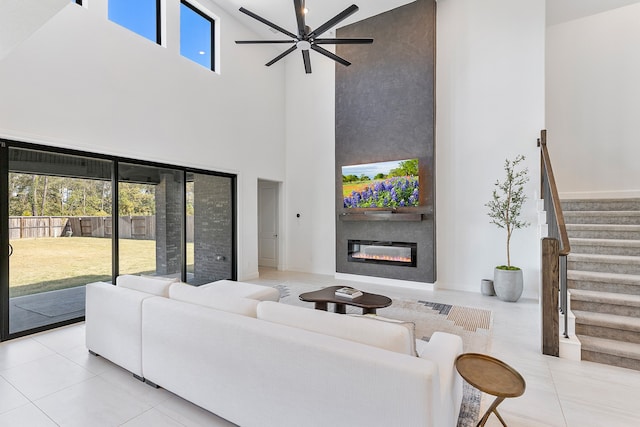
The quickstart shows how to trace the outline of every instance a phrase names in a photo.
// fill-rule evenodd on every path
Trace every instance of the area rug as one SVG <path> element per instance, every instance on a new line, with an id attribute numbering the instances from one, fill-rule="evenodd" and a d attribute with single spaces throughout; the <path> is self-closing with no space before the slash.
<path id="1" fill-rule="evenodd" d="M 416 337 L 428 341 L 432 334 L 437 331 L 447 332 L 458 335 L 463 339 L 463 352 L 471 352 L 488 353 L 490 349 L 492 318 L 492 312 L 488 310 L 433 302 L 421 300 L 399 299 L 394 299 L 391 306 L 377 310 L 377 315 L 396 319 L 414 322 L 416 327 Z M 481 392 L 464 382 L 462 403 L 457 426 L 460 427 L 475 426 L 477 422 L 481 403 Z M 281 302 L 288 304 L 313 308 L 312 303 L 300 301 L 298 297 L 300 293 L 316 290 L 309 285 L 290 281 L 278 283 L 260 283 L 278 289 L 281 296 Z M 347 313 L 361 313 L 361 309 L 347 305 Z"/>

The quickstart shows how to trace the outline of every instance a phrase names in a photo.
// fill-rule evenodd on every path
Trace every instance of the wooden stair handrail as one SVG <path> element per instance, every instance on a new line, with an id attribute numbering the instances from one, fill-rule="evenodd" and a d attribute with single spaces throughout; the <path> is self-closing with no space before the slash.
<path id="1" fill-rule="evenodd" d="M 543 172 L 546 171 L 556 218 L 561 243 L 561 247 L 559 253 L 560 256 L 567 256 L 570 252 L 570 245 L 565 223 L 564 217 L 557 189 L 550 158 L 547 147 L 546 140 L 546 130 L 541 130 L 541 135 L 538 141 L 538 145 L 541 149 L 541 161 L 543 168 Z M 543 194 L 542 188 L 540 193 Z"/>

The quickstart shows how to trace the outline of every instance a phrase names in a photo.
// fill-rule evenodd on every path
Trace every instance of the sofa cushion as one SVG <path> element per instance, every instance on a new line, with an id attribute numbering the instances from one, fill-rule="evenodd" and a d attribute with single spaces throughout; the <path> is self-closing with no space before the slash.
<path id="1" fill-rule="evenodd" d="M 280 293 L 277 289 L 267 286 L 229 280 L 220 280 L 200 286 L 202 288 L 212 289 L 212 291 L 229 296 L 248 298 L 263 301 L 279 301 L 280 297 Z"/>
<path id="2" fill-rule="evenodd" d="M 256 318 L 256 311 L 259 301 L 252 299 L 226 295 L 220 293 L 210 288 L 197 287 L 184 283 L 173 283 L 169 289 L 169 298 L 198 305 L 252 317 Z"/>
<path id="3" fill-rule="evenodd" d="M 411 338 L 410 353 L 415 356 L 419 356 L 416 349 L 415 330 L 415 322 L 406 321 L 384 317 L 376 314 L 366 314 L 362 315 L 358 314 L 350 314 L 350 316 L 358 317 L 375 321 L 385 322 L 394 324 L 399 325 L 406 328 Z"/>
<path id="4" fill-rule="evenodd" d="M 121 275 L 116 278 L 116 286 L 135 290 L 158 296 L 168 297 L 169 287 L 172 283 L 179 279 L 175 279 L 149 276 L 125 275 Z"/>
<path id="5" fill-rule="evenodd" d="M 415 344 L 412 336 L 407 328 L 399 324 L 388 322 L 377 322 L 365 318 L 349 316 L 301 307 L 267 301 L 258 304 L 257 315 L 258 319 L 286 325 L 365 344 L 404 354 L 415 355 Z"/>

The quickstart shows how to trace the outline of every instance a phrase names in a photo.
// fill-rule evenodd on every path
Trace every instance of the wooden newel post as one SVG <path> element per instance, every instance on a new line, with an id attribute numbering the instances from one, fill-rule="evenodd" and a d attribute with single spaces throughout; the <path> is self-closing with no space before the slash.
<path id="1" fill-rule="evenodd" d="M 542 308 L 542 353 L 547 355 L 559 357 L 559 310 L 558 305 L 559 283 L 559 241 L 554 238 L 547 237 L 542 239 L 542 296 L 541 300 Z"/>

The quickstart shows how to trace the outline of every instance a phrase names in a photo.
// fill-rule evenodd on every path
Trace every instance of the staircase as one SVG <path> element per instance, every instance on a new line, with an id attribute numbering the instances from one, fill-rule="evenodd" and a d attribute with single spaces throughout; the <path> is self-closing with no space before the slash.
<path id="1" fill-rule="evenodd" d="M 566 200 L 561 202 L 572 251 L 567 260 L 567 276 L 570 295 L 570 306 L 575 318 L 575 332 L 581 343 L 581 359 L 640 370 L 640 199 L 604 199 L 600 200 Z"/>

